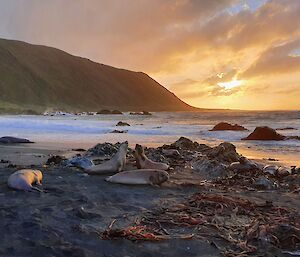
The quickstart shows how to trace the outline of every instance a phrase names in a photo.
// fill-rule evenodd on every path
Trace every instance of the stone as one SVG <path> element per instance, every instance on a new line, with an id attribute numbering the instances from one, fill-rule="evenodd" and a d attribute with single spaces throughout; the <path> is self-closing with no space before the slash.
<path id="1" fill-rule="evenodd" d="M 236 124 L 231 124 L 226 122 L 222 122 L 220 123 L 219 123 L 213 127 L 214 128 L 209 131 L 224 131 L 228 130 L 233 131 L 243 131 L 247 130 L 246 128 L 240 125 Z"/>
<path id="2" fill-rule="evenodd" d="M 118 126 L 129 126 L 131 125 L 125 122 L 120 121 L 115 125 Z"/>
<path id="3" fill-rule="evenodd" d="M 286 139 L 286 137 L 276 132 L 277 131 L 269 127 L 265 126 L 266 127 L 256 127 L 254 131 L 251 134 L 244 138 L 241 139 L 244 140 L 277 140 L 277 141 Z"/>
<path id="4" fill-rule="evenodd" d="M 35 143 L 27 139 L 14 137 L 6 136 L 0 138 L 0 144 L 12 144 L 27 143 Z"/>

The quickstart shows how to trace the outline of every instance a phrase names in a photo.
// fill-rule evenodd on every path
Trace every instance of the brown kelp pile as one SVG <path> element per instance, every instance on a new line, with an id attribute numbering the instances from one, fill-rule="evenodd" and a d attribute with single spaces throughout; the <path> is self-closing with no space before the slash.
<path id="1" fill-rule="evenodd" d="M 274 206 L 271 202 L 257 203 L 242 198 L 210 193 L 196 193 L 181 203 L 162 208 L 143 214 L 136 220 L 135 224 L 126 228 L 113 230 L 111 226 L 101 234 L 103 239 L 125 238 L 131 240 L 149 240 L 154 241 L 175 238 L 191 238 L 208 241 L 220 249 L 224 256 L 259 256 L 263 253 L 269 252 L 274 254 L 282 250 L 295 250 L 300 248 L 300 215 L 294 210 L 282 207 Z"/>

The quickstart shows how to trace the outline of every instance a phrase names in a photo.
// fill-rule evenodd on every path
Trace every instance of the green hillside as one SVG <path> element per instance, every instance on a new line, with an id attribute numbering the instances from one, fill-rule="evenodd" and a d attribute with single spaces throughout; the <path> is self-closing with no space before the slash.
<path id="1" fill-rule="evenodd" d="M 101 109 L 118 109 L 122 111 L 138 111 L 142 110 L 155 111 L 185 111 L 194 109 L 177 97 L 146 74 L 141 72 L 135 72 L 117 68 L 93 62 L 87 59 L 74 56 L 60 50 L 50 47 L 34 45 L 18 41 L 0 39 L 0 112 L 21 112 L 29 109 L 40 112 L 49 109 L 59 109 L 69 111 L 97 111 Z"/>

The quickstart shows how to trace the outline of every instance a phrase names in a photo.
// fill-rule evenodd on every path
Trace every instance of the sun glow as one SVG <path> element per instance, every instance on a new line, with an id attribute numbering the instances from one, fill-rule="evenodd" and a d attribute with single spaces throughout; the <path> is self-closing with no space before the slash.
<path id="1" fill-rule="evenodd" d="M 242 85 L 243 81 L 241 80 L 231 80 L 233 81 L 226 82 L 222 82 L 216 83 L 221 87 L 222 87 L 226 90 L 228 90 L 239 86 Z"/>

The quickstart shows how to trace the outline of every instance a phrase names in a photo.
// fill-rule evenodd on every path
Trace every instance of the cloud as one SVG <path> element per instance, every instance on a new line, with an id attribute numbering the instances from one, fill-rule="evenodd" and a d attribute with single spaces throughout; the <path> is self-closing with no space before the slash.
<path id="1" fill-rule="evenodd" d="M 278 46 L 274 46 L 269 48 L 263 53 L 259 57 L 246 71 L 242 73 L 241 77 L 246 78 L 274 74 L 300 72 L 300 56 L 294 56 L 290 54 L 292 50 L 300 48 L 300 38 L 291 42 L 288 42 Z"/>
<path id="2" fill-rule="evenodd" d="M 98 62 L 124 68 L 146 72 L 190 103 L 203 107 L 207 105 L 225 106 L 223 102 L 244 108 L 248 103 L 250 93 L 252 95 L 251 106 L 255 106 L 254 101 L 259 99 L 255 97 L 263 92 L 275 92 L 284 82 L 289 88 L 299 84 L 300 76 L 295 75 L 299 69 L 299 56 L 289 55 L 300 40 L 300 1 L 292 0 L 266 0 L 260 1 L 240 0 L 137 0 L 98 0 L 0 0 L 0 37 L 16 39 L 56 47 L 76 55 L 83 56 Z M 236 76 L 251 81 L 246 85 L 226 90 L 217 83 L 230 81 Z M 296 99 L 288 101 L 287 105 L 296 107 Z M 293 82 L 287 79 L 288 74 L 293 74 Z M 215 97 L 224 101 L 211 101 Z"/>

